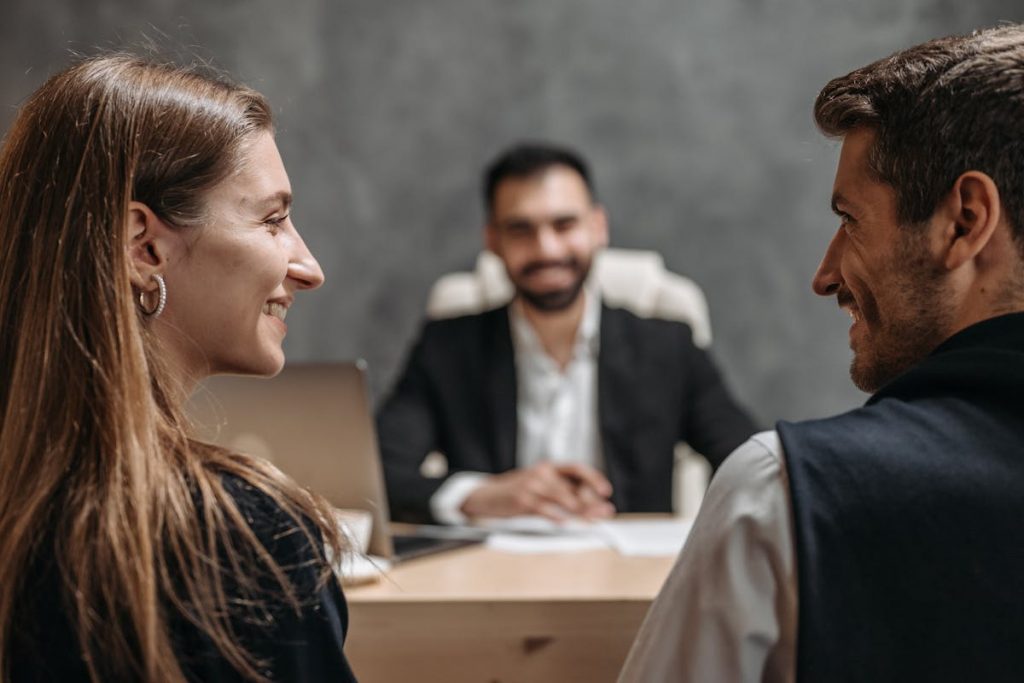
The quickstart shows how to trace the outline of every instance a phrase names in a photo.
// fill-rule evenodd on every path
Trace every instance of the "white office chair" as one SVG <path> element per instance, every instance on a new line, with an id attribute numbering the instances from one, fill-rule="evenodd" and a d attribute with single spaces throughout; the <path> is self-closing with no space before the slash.
<path id="1" fill-rule="evenodd" d="M 711 332 L 706 300 L 700 287 L 690 279 L 666 270 L 661 256 L 654 251 L 607 248 L 597 254 L 590 276 L 591 283 L 597 285 L 605 301 L 610 305 L 627 309 L 637 315 L 686 322 L 692 329 L 695 343 L 702 348 L 711 344 Z M 479 254 L 474 271 L 451 273 L 443 276 L 432 286 L 427 305 L 427 317 L 440 319 L 475 313 L 507 303 L 513 297 L 513 289 L 500 259 L 488 250 Z"/>
<path id="2" fill-rule="evenodd" d="M 605 302 L 612 306 L 624 308 L 641 317 L 651 317 L 685 322 L 691 327 L 695 344 L 703 348 L 709 345 L 712 337 L 706 299 L 700 287 L 690 279 L 668 271 L 661 256 L 653 251 L 606 248 L 597 254 L 590 276 L 590 284 L 596 284 Z M 514 294 L 500 258 L 488 251 L 482 251 L 478 257 L 474 271 L 452 273 L 441 276 L 433 286 L 428 297 L 427 316 L 433 319 L 441 319 L 476 313 L 508 303 Z M 689 517 L 696 515 L 710 475 L 710 468 L 705 460 L 683 443 L 676 448 L 674 506 L 677 513 Z M 445 466 L 432 457 L 424 464 L 433 474 L 444 470 Z"/>

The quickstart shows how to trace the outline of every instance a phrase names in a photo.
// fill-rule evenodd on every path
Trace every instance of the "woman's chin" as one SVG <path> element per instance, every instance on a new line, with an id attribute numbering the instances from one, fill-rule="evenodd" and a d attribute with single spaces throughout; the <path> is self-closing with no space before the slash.
<path id="1" fill-rule="evenodd" d="M 279 348 L 274 351 L 267 352 L 257 357 L 242 359 L 235 359 L 234 361 L 222 364 L 215 374 L 225 374 L 251 376 L 269 378 L 278 375 L 285 365 L 285 357 L 283 351 Z"/>

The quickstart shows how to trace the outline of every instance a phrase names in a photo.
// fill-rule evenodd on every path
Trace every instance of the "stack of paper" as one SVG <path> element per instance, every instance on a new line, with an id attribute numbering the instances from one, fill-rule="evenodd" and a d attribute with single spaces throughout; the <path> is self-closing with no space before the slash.
<path id="1" fill-rule="evenodd" d="M 686 518 L 674 518 L 662 520 L 619 520 L 600 522 L 596 526 L 600 534 L 604 536 L 609 545 L 625 556 L 668 556 L 677 555 L 682 548 L 691 529 L 693 520 Z"/>
<path id="2" fill-rule="evenodd" d="M 560 523 L 537 517 L 519 517 L 496 520 L 482 520 L 482 526 L 492 531 L 487 540 L 487 546 L 493 549 L 515 553 L 552 553 L 575 552 L 606 548 L 611 548 L 626 556 L 672 556 L 678 554 L 686 539 L 692 525 L 692 519 L 677 518 L 659 519 L 625 519 L 597 522 L 576 520 Z"/>

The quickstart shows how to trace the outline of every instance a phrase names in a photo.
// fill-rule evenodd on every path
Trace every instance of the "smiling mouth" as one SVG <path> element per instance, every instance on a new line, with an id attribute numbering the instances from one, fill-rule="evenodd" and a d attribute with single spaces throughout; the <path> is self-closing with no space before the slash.
<path id="1" fill-rule="evenodd" d="M 579 268 L 576 259 L 569 258 L 558 261 L 537 261 L 529 263 L 521 269 L 522 276 L 530 276 L 539 273 L 557 271 L 574 272 Z"/>
<path id="2" fill-rule="evenodd" d="M 854 323 L 862 322 L 863 317 L 855 298 L 849 290 L 841 289 L 836 296 L 838 306 L 849 314 Z"/>
<path id="3" fill-rule="evenodd" d="M 274 317 L 282 321 L 286 320 L 287 308 L 284 304 L 273 302 L 268 302 L 263 305 L 262 311 L 263 313 Z"/>

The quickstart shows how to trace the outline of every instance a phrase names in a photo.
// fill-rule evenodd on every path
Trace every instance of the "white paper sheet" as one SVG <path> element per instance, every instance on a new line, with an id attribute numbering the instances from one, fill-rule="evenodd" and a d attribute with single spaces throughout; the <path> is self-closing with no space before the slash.
<path id="1" fill-rule="evenodd" d="M 693 524 L 693 518 L 673 518 L 661 520 L 615 520 L 600 522 L 595 525 L 597 532 L 606 539 L 609 545 L 625 556 L 670 556 L 678 554 L 683 546 Z"/>
<path id="2" fill-rule="evenodd" d="M 524 515 L 504 518 L 492 517 L 474 519 L 473 524 L 474 528 L 500 533 L 562 536 L 578 534 L 587 535 L 593 534 L 595 524 L 579 518 L 571 518 L 561 522 L 557 522 L 541 516 L 528 516 Z"/>
<path id="3" fill-rule="evenodd" d="M 536 554 L 581 552 L 598 549 L 606 549 L 608 545 L 607 541 L 596 533 L 560 535 L 517 534 L 507 533 L 495 533 L 490 536 L 486 542 L 487 547 L 499 551 L 518 554 Z"/>
<path id="4" fill-rule="evenodd" d="M 574 520 L 558 523 L 539 517 L 515 517 L 499 519 L 477 520 L 477 526 L 492 531 L 486 543 L 489 548 L 511 553 L 530 554 L 577 552 L 611 547 L 626 556 L 673 556 L 679 553 L 689 533 L 693 520 L 688 518 L 650 519 L 620 519 L 597 522 Z"/>

